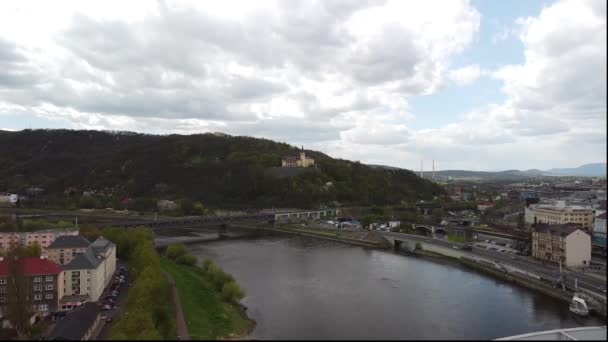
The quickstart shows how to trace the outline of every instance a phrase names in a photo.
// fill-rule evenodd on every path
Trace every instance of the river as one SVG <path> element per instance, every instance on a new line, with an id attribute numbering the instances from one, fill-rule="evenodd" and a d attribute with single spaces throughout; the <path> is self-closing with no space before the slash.
<path id="1" fill-rule="evenodd" d="M 399 254 L 389 251 L 373 250 L 314 238 L 284 235 L 244 239 L 226 240 L 190 245 L 189 249 L 201 260 L 208 257 L 234 276 L 247 293 L 243 303 L 249 307 L 248 315 L 258 323 L 249 338 L 255 339 L 490 339 L 543 330 L 598 325 L 606 325 L 598 317 L 580 318 L 570 313 L 566 304 L 545 295 L 467 269 L 453 262 L 447 263 Z"/>

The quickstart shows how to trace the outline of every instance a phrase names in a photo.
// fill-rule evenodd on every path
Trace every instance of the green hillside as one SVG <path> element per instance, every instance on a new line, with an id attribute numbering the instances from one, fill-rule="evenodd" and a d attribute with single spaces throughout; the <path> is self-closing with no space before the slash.
<path id="1" fill-rule="evenodd" d="M 289 207 L 311 208 L 323 204 L 331 206 L 336 201 L 345 205 L 382 205 L 430 198 L 443 192 L 442 188 L 426 180 L 421 180 L 411 171 L 375 169 L 359 163 L 336 159 L 316 151 L 306 151 L 317 163 L 317 168 L 291 174 L 277 171 L 282 156 L 297 154 L 298 148 L 266 139 L 216 134 L 178 135 L 152 135 L 123 132 L 60 130 L 26 130 L 17 132 L 0 131 L 0 191 L 21 192 L 30 187 L 44 188 L 47 203 L 82 203 L 81 192 L 87 190 L 105 191 L 105 196 L 94 196 L 94 201 L 89 198 L 89 206 L 119 208 L 121 200 L 127 197 L 134 199 L 139 210 L 153 207 L 157 199 L 187 199 L 201 202 L 208 207 L 236 208 Z M 71 188 L 77 190 L 71 196 L 64 193 Z"/>

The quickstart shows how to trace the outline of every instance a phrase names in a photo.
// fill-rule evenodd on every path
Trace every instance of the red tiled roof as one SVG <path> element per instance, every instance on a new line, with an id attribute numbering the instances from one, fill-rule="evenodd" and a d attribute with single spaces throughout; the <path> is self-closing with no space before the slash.
<path id="1" fill-rule="evenodd" d="M 41 259 L 38 257 L 27 257 L 22 259 L 24 269 L 24 273 L 26 276 L 43 275 L 54 275 L 58 274 L 62 272 L 62 268 L 58 265 L 47 259 Z M 0 263 L 0 276 L 8 276 L 8 264 L 7 260 L 2 260 Z"/>

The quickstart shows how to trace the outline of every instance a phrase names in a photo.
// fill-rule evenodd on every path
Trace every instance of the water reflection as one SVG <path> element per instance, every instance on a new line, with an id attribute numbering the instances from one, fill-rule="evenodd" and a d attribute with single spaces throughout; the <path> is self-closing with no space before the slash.
<path id="1" fill-rule="evenodd" d="M 257 328 L 250 337 L 260 339 L 489 339 L 541 330 L 603 324 L 596 318 L 581 320 L 569 314 L 568 305 L 554 299 L 464 268 L 454 263 L 447 264 L 383 251 L 372 250 L 309 237 L 274 235 L 256 239 L 220 241 L 191 246 L 192 251 L 200 258 L 211 257 L 235 277 L 248 293 L 243 302 L 250 307 L 248 312 L 257 322 Z"/>

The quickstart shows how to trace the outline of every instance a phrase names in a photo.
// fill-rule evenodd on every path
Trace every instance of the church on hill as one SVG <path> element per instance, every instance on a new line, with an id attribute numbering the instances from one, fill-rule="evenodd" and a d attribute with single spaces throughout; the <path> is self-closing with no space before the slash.
<path id="1" fill-rule="evenodd" d="M 306 156 L 303 146 L 299 154 L 299 158 L 296 156 L 287 156 L 282 159 L 282 167 L 307 167 L 314 166 L 315 164 L 314 159 L 307 157 Z"/>

